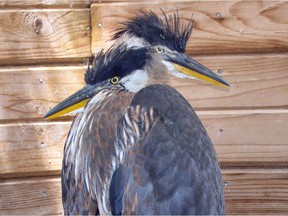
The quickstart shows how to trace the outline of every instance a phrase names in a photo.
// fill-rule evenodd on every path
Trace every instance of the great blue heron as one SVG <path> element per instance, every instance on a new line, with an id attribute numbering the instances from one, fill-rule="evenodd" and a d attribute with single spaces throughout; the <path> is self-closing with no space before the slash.
<path id="1" fill-rule="evenodd" d="M 92 68 L 88 68 L 85 76 L 86 86 L 65 100 L 47 113 L 46 118 L 52 118 L 82 107 L 86 104 L 84 111 L 76 116 L 71 128 L 65 145 L 62 175 L 62 191 L 65 214 L 95 214 L 97 210 L 97 202 L 101 214 L 224 214 L 224 201 L 220 169 L 213 146 L 204 128 L 188 102 L 176 91 L 170 87 L 156 84 L 167 83 L 170 75 L 179 76 L 193 76 L 223 86 L 229 86 L 223 79 L 191 58 L 185 55 L 173 45 L 169 46 L 165 44 L 156 46 L 134 47 L 118 44 L 106 53 L 101 52 L 96 57 Z M 185 46 L 189 36 L 183 41 Z"/>

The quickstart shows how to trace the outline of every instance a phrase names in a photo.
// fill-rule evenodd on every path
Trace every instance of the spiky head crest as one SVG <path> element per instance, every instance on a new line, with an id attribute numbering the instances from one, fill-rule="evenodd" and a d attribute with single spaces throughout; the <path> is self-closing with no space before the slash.
<path id="1" fill-rule="evenodd" d="M 123 27 L 117 30 L 113 37 L 114 40 L 119 38 L 125 33 L 127 33 L 143 39 L 150 45 L 154 46 L 159 45 L 166 46 L 172 50 L 184 53 L 185 51 L 186 44 L 192 32 L 192 17 L 187 25 L 181 25 L 178 11 L 172 15 L 168 16 L 163 10 L 161 10 L 164 16 L 164 20 L 159 17 L 152 11 L 147 12 L 141 11 L 141 15 L 137 16 L 126 22 L 123 22 Z"/>
<path id="2" fill-rule="evenodd" d="M 126 44 L 122 44 L 116 47 L 114 46 L 110 47 L 108 51 L 104 52 L 103 50 L 98 53 L 94 59 L 92 65 L 88 66 L 86 71 L 84 80 L 86 84 L 94 85 L 95 84 L 111 78 L 115 76 L 122 78 L 135 70 L 143 68 L 146 64 L 146 61 L 150 58 L 147 54 L 148 50 L 145 47 L 141 48 L 137 48 L 133 47 L 127 48 Z"/>

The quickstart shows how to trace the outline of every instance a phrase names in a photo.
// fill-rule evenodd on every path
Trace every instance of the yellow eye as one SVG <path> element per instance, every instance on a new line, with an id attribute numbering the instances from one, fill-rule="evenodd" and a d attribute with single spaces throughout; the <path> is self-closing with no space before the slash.
<path id="1" fill-rule="evenodd" d="M 156 47 L 157 54 L 158 53 L 163 53 L 164 51 L 165 50 L 161 47 L 160 46 Z"/>
<path id="2" fill-rule="evenodd" d="M 118 77 L 114 77 L 110 79 L 110 83 L 113 84 L 117 84 L 119 82 L 119 78 Z"/>

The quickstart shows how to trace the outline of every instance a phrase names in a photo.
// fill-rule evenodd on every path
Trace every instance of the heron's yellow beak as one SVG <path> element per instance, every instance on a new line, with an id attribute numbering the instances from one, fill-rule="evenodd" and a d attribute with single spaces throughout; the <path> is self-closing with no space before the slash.
<path id="1" fill-rule="evenodd" d="M 229 87 L 229 84 L 227 83 L 220 82 L 220 81 L 215 79 L 215 77 L 208 76 L 205 74 L 200 73 L 194 70 L 192 70 L 188 68 L 182 66 L 178 64 L 174 64 L 175 68 L 179 71 L 187 75 L 197 78 L 197 79 L 205 81 L 209 83 L 214 84 L 221 87 L 225 87 L 225 88 Z"/>
<path id="2" fill-rule="evenodd" d="M 192 77 L 214 84 L 218 86 L 227 88 L 229 85 L 224 79 L 201 64 L 195 60 L 188 56 L 182 53 L 175 53 L 172 55 L 167 55 L 165 58 L 166 61 L 168 61 L 173 64 L 176 69 L 177 70 L 182 73 Z"/>
<path id="3" fill-rule="evenodd" d="M 44 117 L 46 119 L 52 119 L 61 116 L 65 115 L 72 112 L 80 109 L 84 107 L 87 103 L 95 94 L 95 87 L 90 85 L 87 85 L 81 89 L 60 103 L 50 110 Z"/>

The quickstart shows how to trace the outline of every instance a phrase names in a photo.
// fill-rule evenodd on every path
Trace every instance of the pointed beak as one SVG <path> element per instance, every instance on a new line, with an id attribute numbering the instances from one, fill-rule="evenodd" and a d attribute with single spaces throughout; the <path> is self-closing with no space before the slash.
<path id="1" fill-rule="evenodd" d="M 207 68 L 195 60 L 188 56 L 182 53 L 178 53 L 171 55 L 167 54 L 164 58 L 164 60 L 168 61 L 173 64 L 176 69 L 180 72 L 187 75 L 216 85 L 221 87 L 225 87 L 225 88 L 229 87 L 229 83 L 227 82 L 222 78 L 218 75 Z"/>
<path id="2" fill-rule="evenodd" d="M 75 111 L 84 107 L 91 98 L 99 91 L 99 86 L 87 85 L 57 105 L 48 112 L 44 117 L 44 119 L 52 119 L 60 116 L 65 115 L 73 111 Z"/>

